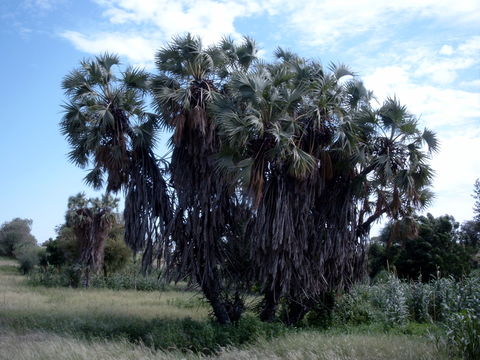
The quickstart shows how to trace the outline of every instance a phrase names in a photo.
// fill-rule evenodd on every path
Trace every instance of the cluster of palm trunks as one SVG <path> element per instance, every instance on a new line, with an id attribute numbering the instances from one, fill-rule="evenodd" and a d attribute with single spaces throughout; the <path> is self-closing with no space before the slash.
<path id="1" fill-rule="evenodd" d="M 68 99 L 61 127 L 72 147 L 70 159 L 82 167 L 92 167 L 85 180 L 96 188 L 106 187 L 107 192 L 125 191 L 125 240 L 135 252 L 143 252 L 142 269 L 147 271 L 155 259 L 162 259 L 168 280 L 185 279 L 199 286 L 220 323 L 236 322 L 244 310 L 244 297 L 255 289 L 264 297 L 258 308 L 260 319 L 270 322 L 279 316 L 288 324 L 296 324 L 312 309 L 338 291 L 344 290 L 364 274 L 365 244 L 371 224 L 383 215 L 396 219 L 408 217 L 418 208 L 428 205 L 431 195 L 428 188 L 433 175 L 427 160 L 437 146 L 436 135 L 427 129 L 420 130 L 416 119 L 394 98 L 387 99 L 382 106 L 375 108 L 373 95 L 346 66 L 332 64 L 326 69 L 320 63 L 278 48 L 272 62 L 257 59 L 255 42 L 247 37 L 239 44 L 227 38 L 212 46 L 203 46 L 199 38 L 188 35 L 175 38 L 156 54 L 156 74 L 130 67 L 119 73 L 119 58 L 108 53 L 86 62 L 65 77 L 63 84 Z M 158 159 L 155 148 L 161 129 L 171 132 L 168 155 Z"/>

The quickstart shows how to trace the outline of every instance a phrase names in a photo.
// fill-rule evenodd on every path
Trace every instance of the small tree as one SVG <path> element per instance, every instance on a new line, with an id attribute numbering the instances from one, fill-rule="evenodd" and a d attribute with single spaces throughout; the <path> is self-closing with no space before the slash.
<path id="1" fill-rule="evenodd" d="M 400 278 L 417 279 L 420 275 L 423 281 L 428 281 L 437 276 L 438 270 L 442 276 L 453 276 L 458 278 L 468 273 L 471 267 L 469 254 L 463 246 L 457 242 L 458 236 L 458 224 L 452 216 L 445 215 L 436 218 L 429 214 L 417 218 L 417 232 L 414 234 L 407 231 L 410 226 L 405 225 L 404 221 L 396 224 L 390 223 L 383 230 L 378 241 L 370 245 L 369 252 L 370 275 L 374 276 L 380 269 L 389 267 L 395 269 Z"/>
<path id="2" fill-rule="evenodd" d="M 15 258 L 18 260 L 22 273 L 25 274 L 29 273 L 35 266 L 39 264 L 40 256 L 39 256 L 41 248 L 36 245 L 24 244 L 24 245 L 17 247 L 14 252 Z"/>
<path id="3" fill-rule="evenodd" d="M 113 214 L 113 209 L 118 205 L 118 199 L 115 199 L 108 195 L 104 195 L 101 199 L 96 198 L 86 199 L 85 194 L 80 193 L 75 196 L 69 198 L 66 219 L 67 226 L 72 227 L 79 244 L 80 252 L 80 260 L 84 273 L 84 283 L 87 288 L 89 285 L 90 272 L 97 273 L 103 268 L 105 244 L 108 234 L 115 220 Z"/>
<path id="4" fill-rule="evenodd" d="M 9 222 L 5 222 L 0 229 L 0 255 L 11 257 L 15 256 L 15 249 L 24 246 L 28 245 L 32 246 L 36 246 L 37 242 L 35 238 L 31 233 L 32 220 L 26 219 L 15 218 Z"/>

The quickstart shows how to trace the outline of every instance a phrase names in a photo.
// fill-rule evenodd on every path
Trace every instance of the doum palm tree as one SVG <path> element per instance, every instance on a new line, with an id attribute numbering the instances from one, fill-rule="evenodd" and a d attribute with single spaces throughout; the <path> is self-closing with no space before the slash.
<path id="1" fill-rule="evenodd" d="M 170 141 L 172 152 L 169 167 L 170 183 L 174 191 L 174 210 L 171 224 L 167 228 L 166 237 L 172 241 L 173 252 L 167 266 L 167 273 L 175 280 L 186 278 L 201 288 L 203 293 L 212 306 L 215 316 L 221 324 L 238 320 L 243 310 L 243 303 L 239 292 L 230 289 L 229 285 L 236 285 L 239 270 L 233 266 L 235 256 L 229 257 L 229 245 L 236 222 L 241 221 L 238 217 L 243 213 L 236 202 L 235 186 L 216 172 L 216 157 L 222 145 L 216 130 L 216 124 L 208 110 L 213 94 L 224 91 L 223 85 L 230 69 L 247 69 L 255 58 L 255 47 L 253 42 L 246 38 L 242 45 L 236 46 L 231 39 L 224 39 L 220 44 L 204 49 L 199 38 L 187 35 L 175 38 L 168 46 L 157 52 L 156 62 L 159 73 L 153 80 L 152 87 L 155 102 L 164 126 L 174 131 Z"/>
<path id="2" fill-rule="evenodd" d="M 426 205 L 431 197 L 428 188 L 433 174 L 427 162 L 428 152 L 435 151 L 438 145 L 434 134 L 428 130 L 420 132 L 415 119 L 394 99 L 388 99 L 378 111 L 373 110 L 370 104 L 372 96 L 347 67 L 333 64 L 328 72 L 319 64 L 280 49 L 277 51 L 278 61 L 272 64 L 260 64 L 250 72 L 240 71 L 234 72 L 226 86 L 227 92 L 215 95 L 211 110 L 218 125 L 218 130 L 228 158 L 223 164 L 226 169 L 237 174 L 252 197 L 254 215 L 251 219 L 248 236 L 252 239 L 252 258 L 256 272 L 256 280 L 263 284 L 264 300 L 260 317 L 267 321 L 273 321 L 280 299 L 284 298 L 284 322 L 295 324 L 320 301 L 326 301 L 336 291 L 347 289 L 356 280 L 364 276 L 364 255 L 365 239 L 372 223 L 384 215 L 394 218 L 410 216 L 415 209 Z"/>
<path id="3" fill-rule="evenodd" d="M 92 166 L 85 178 L 86 183 L 99 190 L 105 183 L 107 192 L 117 192 L 122 189 L 125 191 L 125 218 L 126 226 L 125 239 L 135 252 L 146 250 L 142 259 L 143 270 L 147 271 L 152 261 L 152 249 L 155 243 L 164 241 L 161 232 L 170 214 L 170 203 L 167 194 L 167 185 L 162 175 L 160 165 L 153 151 L 157 137 L 158 127 L 158 115 L 146 111 L 145 98 L 148 94 L 150 75 L 141 69 L 129 68 L 122 72 L 118 71 L 119 59 L 116 55 L 104 54 L 91 61 L 82 61 L 80 68 L 74 70 L 64 78 L 62 85 L 69 100 L 64 106 L 65 114 L 60 124 L 62 132 L 67 138 L 72 148 L 68 158 L 82 168 Z"/>
<path id="4" fill-rule="evenodd" d="M 69 157 L 80 166 L 94 165 L 86 180 L 98 188 L 105 182 L 108 191 L 126 190 L 125 220 L 127 241 L 133 249 L 144 253 L 144 270 L 155 255 L 164 257 L 165 275 L 175 281 L 184 279 L 199 287 L 211 305 L 216 319 L 223 324 L 237 321 L 244 309 L 244 296 L 254 284 L 261 285 L 263 297 L 260 314 L 262 320 L 273 321 L 282 302 L 282 319 L 289 324 L 298 323 L 308 311 L 323 303 L 329 306 L 335 292 L 346 290 L 364 274 L 365 244 L 371 225 L 383 216 L 396 220 L 411 217 L 414 211 L 427 205 L 432 195 L 429 189 L 433 173 L 427 161 L 439 146 L 435 134 L 427 129 L 421 131 L 417 121 L 397 99 L 387 99 L 378 110 L 371 104 L 375 97 L 346 66 L 333 64 L 327 68 L 318 63 L 281 49 L 276 50 L 276 61 L 257 61 L 255 43 L 246 37 L 240 44 L 227 38 L 206 48 L 197 37 L 186 35 L 175 39 L 156 54 L 157 75 L 151 76 L 140 70 L 128 69 L 118 77 L 110 69 L 119 62 L 116 57 L 105 55 L 88 62 L 65 78 L 64 87 L 70 99 L 62 127 L 73 148 Z M 161 126 L 172 132 L 170 143 L 171 155 L 164 168 L 153 153 L 157 131 Z M 147 92 L 152 94 L 156 115 L 143 109 Z"/>
<path id="5" fill-rule="evenodd" d="M 108 195 L 104 195 L 101 199 L 95 198 L 87 199 L 84 193 L 80 193 L 75 196 L 70 197 L 68 201 L 68 208 L 66 216 L 66 224 L 73 229 L 80 251 L 80 257 L 79 262 L 82 267 L 84 287 L 88 287 L 90 282 L 90 274 L 95 274 L 103 269 L 105 244 L 109 232 L 114 224 L 115 220 L 113 209 L 117 207 L 119 199 L 115 199 Z"/>

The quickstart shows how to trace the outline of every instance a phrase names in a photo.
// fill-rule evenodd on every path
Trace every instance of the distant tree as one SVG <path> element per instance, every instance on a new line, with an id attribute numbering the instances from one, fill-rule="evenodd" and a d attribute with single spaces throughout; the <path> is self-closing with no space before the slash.
<path id="1" fill-rule="evenodd" d="M 460 239 L 461 243 L 468 247 L 469 247 L 473 250 L 480 250 L 480 222 L 474 220 L 470 220 L 463 223 L 461 228 Z"/>
<path id="2" fill-rule="evenodd" d="M 428 281 L 439 272 L 440 276 L 453 276 L 457 278 L 469 273 L 471 269 L 470 257 L 467 251 L 459 242 L 459 225 L 452 216 L 447 215 L 436 218 L 430 214 L 416 218 L 418 226 L 416 233 L 399 232 L 395 227 L 406 227 L 405 224 L 396 225 L 391 223 L 386 226 L 377 240 L 369 246 L 369 256 L 370 276 L 374 276 L 381 270 L 389 268 L 396 271 L 400 278 L 415 279 L 421 277 L 423 281 Z"/>
<path id="3" fill-rule="evenodd" d="M 67 266 L 73 266 L 79 262 L 81 258 L 80 253 L 80 243 L 75 236 L 74 229 L 69 227 L 65 223 L 57 228 L 57 237 L 54 239 L 50 239 L 43 244 L 46 252 L 42 255 L 41 262 L 41 266 L 54 266 L 59 270 Z M 104 255 L 104 259 L 102 268 L 104 275 L 120 270 L 132 259 L 132 253 L 124 241 L 124 226 L 115 222 L 109 231 L 105 242 Z"/>
<path id="4" fill-rule="evenodd" d="M 26 219 L 15 218 L 9 222 L 5 222 L 0 229 L 0 255 L 11 257 L 15 257 L 15 250 L 21 247 L 30 246 L 36 246 L 37 242 L 35 238 L 31 233 L 32 220 Z"/>
<path id="5" fill-rule="evenodd" d="M 103 269 L 105 244 L 106 240 L 115 220 L 112 210 L 118 205 L 118 199 L 115 199 L 108 195 L 104 195 L 101 199 L 95 198 L 87 199 L 83 193 L 80 193 L 75 196 L 70 197 L 68 203 L 68 210 L 66 216 L 66 224 L 73 229 L 74 233 L 79 245 L 80 253 L 80 263 L 83 267 L 85 272 L 84 280 L 85 286 L 89 286 L 90 273 L 97 273 Z"/>
<path id="6" fill-rule="evenodd" d="M 25 274 L 29 273 L 35 266 L 39 264 L 40 258 L 40 254 L 41 248 L 35 244 L 36 245 L 30 244 L 25 244 L 25 243 L 15 249 L 14 254 L 19 263 L 21 272 Z"/>
<path id="7" fill-rule="evenodd" d="M 124 240 L 124 225 L 114 224 L 111 229 L 106 240 L 104 253 L 104 257 L 103 270 L 105 277 L 109 274 L 120 270 L 126 266 L 132 257 L 132 252 L 127 246 Z"/>

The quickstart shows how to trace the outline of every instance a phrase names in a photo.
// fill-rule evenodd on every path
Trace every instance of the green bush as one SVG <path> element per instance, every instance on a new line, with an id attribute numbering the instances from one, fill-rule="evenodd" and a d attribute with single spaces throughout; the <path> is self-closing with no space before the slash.
<path id="1" fill-rule="evenodd" d="M 475 360 L 480 359 L 480 318 L 471 311 L 467 310 L 462 311 L 462 312 L 450 315 L 444 325 L 446 332 L 446 343 L 451 354 L 461 356 L 467 360 Z"/>
<path id="2" fill-rule="evenodd" d="M 36 265 L 38 265 L 40 258 L 39 254 L 40 248 L 35 245 L 26 244 L 15 248 L 14 252 L 14 256 L 18 261 L 20 266 L 20 270 L 21 270 L 23 274 L 26 274 L 33 270 Z"/>
<path id="3" fill-rule="evenodd" d="M 413 320 L 419 322 L 432 322 L 432 316 L 430 315 L 429 308 L 432 298 L 432 288 L 430 284 L 426 284 L 419 281 L 420 282 L 411 282 L 409 287 L 409 291 L 407 295 L 407 304 L 410 315 Z"/>
<path id="4" fill-rule="evenodd" d="M 372 301 L 374 306 L 380 310 L 383 318 L 385 325 L 392 327 L 398 325 L 406 324 L 409 315 L 408 310 L 406 293 L 407 294 L 408 285 L 400 280 L 395 276 L 391 275 L 386 282 L 377 284 L 378 285 L 372 287 Z"/>
<path id="5" fill-rule="evenodd" d="M 358 325 L 371 323 L 375 318 L 375 311 L 371 302 L 370 295 L 370 287 L 367 285 L 357 285 L 348 293 L 338 298 L 334 308 L 334 312 L 333 315 L 335 324 L 342 325 L 348 324 L 349 325 Z"/>

